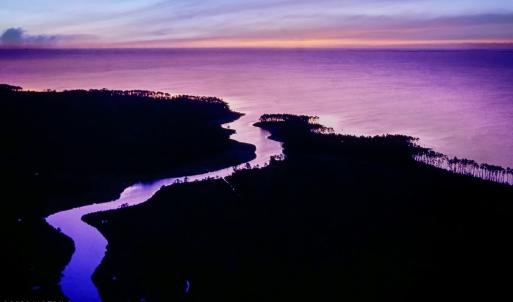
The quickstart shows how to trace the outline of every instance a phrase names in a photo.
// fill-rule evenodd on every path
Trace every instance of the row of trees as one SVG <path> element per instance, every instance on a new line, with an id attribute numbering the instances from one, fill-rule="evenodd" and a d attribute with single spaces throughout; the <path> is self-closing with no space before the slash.
<path id="1" fill-rule="evenodd" d="M 456 173 L 480 178 L 497 182 L 510 184 L 513 185 L 513 168 L 504 168 L 499 166 L 487 164 L 480 164 L 472 160 L 466 159 L 462 159 L 455 157 L 451 158 L 443 154 L 430 150 L 414 155 L 415 160 L 440 168 Z"/>
<path id="2" fill-rule="evenodd" d="M 330 127 L 326 127 L 318 123 L 320 117 L 316 116 L 299 115 L 285 114 L 265 114 L 260 117 L 260 123 L 264 124 L 279 123 L 286 123 L 292 127 L 300 127 L 298 126 L 306 127 L 312 132 L 322 134 L 329 134 L 334 133 L 334 129 Z"/>
<path id="3" fill-rule="evenodd" d="M 159 91 L 137 90 L 110 90 L 103 88 L 105 89 L 95 89 L 87 90 L 87 92 L 92 93 L 98 93 L 103 95 L 112 96 L 130 96 L 148 98 L 159 100 L 184 101 L 196 101 L 200 102 L 222 104 L 226 105 L 228 104 L 221 99 L 216 97 L 202 96 L 194 96 L 182 94 L 178 95 L 172 95 L 169 93 Z"/>
<path id="4" fill-rule="evenodd" d="M 158 91 L 136 90 L 111 90 L 103 89 L 99 91 L 106 92 L 107 92 L 111 95 L 124 96 L 134 96 L 151 98 L 158 99 L 167 99 L 171 98 L 171 94 Z"/>
<path id="5" fill-rule="evenodd" d="M 6 84 L 0 84 L 0 91 L 21 91 L 22 89 L 22 87 L 18 86 L 14 86 Z"/>
<path id="6" fill-rule="evenodd" d="M 260 118 L 260 122 L 300 122 L 308 124 L 313 124 L 318 123 L 320 117 L 316 116 L 299 115 L 285 114 L 263 114 Z"/>
<path id="7" fill-rule="evenodd" d="M 206 103 L 222 104 L 224 107 L 228 108 L 228 104 L 221 99 L 216 97 L 202 96 L 194 96 L 182 94 L 180 95 L 172 95 L 169 93 L 159 91 L 137 90 L 111 90 L 105 88 L 101 89 L 79 90 L 67 90 L 62 93 L 72 93 L 81 92 L 91 94 L 97 94 L 103 97 L 124 97 L 128 96 L 145 98 L 149 98 L 157 100 L 184 101 L 196 101 Z M 0 84 L 0 91 L 7 91 L 18 92 L 23 90 L 22 87 L 5 84 Z M 59 93 L 55 90 L 48 89 L 43 92 L 54 93 Z"/>

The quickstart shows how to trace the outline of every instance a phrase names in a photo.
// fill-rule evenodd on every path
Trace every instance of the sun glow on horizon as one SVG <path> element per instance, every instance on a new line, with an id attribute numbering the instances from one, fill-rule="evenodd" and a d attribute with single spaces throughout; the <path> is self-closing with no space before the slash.
<path id="1" fill-rule="evenodd" d="M 207 40 L 200 40 L 183 42 L 179 41 L 146 41 L 123 43 L 101 45 L 100 48 L 365 48 L 424 47 L 469 47 L 473 46 L 494 48 L 497 47 L 509 47 L 513 48 L 513 40 L 444 40 L 373 40 L 351 39 L 312 39 L 290 40 L 266 39 L 209 39 Z"/>
<path id="2" fill-rule="evenodd" d="M 86 0 L 76 0 L 71 2 L 34 0 L 21 0 L 3 4 L 0 13 L 0 47 L 45 48 L 186 48 L 245 47 L 261 48 L 408 47 L 465 47 L 470 44 L 499 47 L 513 43 L 513 2 L 495 0 L 476 2 L 456 0 L 450 2 L 439 0 L 365 0 L 340 2 L 336 0 L 300 0 L 294 1 L 272 0 L 205 0 L 192 2 L 185 0 Z"/>

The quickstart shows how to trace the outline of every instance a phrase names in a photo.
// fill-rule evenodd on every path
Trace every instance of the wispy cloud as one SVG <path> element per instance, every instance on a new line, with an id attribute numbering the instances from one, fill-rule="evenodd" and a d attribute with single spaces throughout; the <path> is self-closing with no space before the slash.
<path id="1" fill-rule="evenodd" d="M 458 0 L 348 0 L 107 0 L 78 0 L 55 3 L 42 0 L 20 0 L 24 5 L 13 2 L 0 10 L 0 26 L 6 27 L 12 24 L 19 24 L 34 35 L 28 35 L 18 28 L 12 28 L 5 32 L 1 44 L 46 46 L 53 45 L 97 47 L 104 46 L 171 47 L 269 45 L 281 45 L 288 46 L 312 44 L 316 45 L 377 44 L 401 42 L 417 44 L 429 41 L 436 44 L 474 41 L 478 43 L 508 43 L 513 41 L 513 2 L 501 0 L 478 1 Z M 41 12 L 43 7 L 48 7 L 52 14 Z M 95 40 L 84 36 L 96 36 Z M 25 9 L 36 5 L 36 9 Z M 48 31 L 54 35 L 45 35 Z"/>
<path id="2" fill-rule="evenodd" d="M 133 37 L 143 37 L 138 40 L 131 39 L 117 44 L 118 46 L 155 47 L 229 47 L 246 46 L 257 47 L 261 46 L 280 47 L 308 46 L 315 47 L 343 46 L 398 45 L 416 45 L 429 44 L 433 45 L 452 44 L 486 44 L 513 43 L 513 14 L 494 14 L 451 16 L 445 17 L 407 16 L 324 15 L 324 19 L 320 22 L 314 23 L 305 21 L 309 18 L 320 19 L 318 15 L 292 15 L 282 16 L 281 25 L 269 25 L 261 20 L 246 20 L 235 25 L 231 23 L 211 23 L 208 29 L 187 30 L 183 32 L 177 32 L 172 29 L 166 31 L 163 23 L 161 31 L 153 31 L 141 32 Z"/>

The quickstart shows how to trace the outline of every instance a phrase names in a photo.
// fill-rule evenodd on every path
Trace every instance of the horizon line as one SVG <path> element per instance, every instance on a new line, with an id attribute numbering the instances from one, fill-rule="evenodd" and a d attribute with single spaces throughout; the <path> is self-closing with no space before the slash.
<path id="1" fill-rule="evenodd" d="M 312 49 L 321 49 L 374 50 L 416 50 L 445 50 L 488 49 L 513 49 L 513 41 L 502 43 L 461 43 L 453 44 L 449 43 L 427 44 L 416 43 L 412 44 L 395 44 L 373 45 L 335 45 L 331 46 L 325 45 L 310 46 L 300 45 L 260 45 L 262 46 L 246 45 L 204 46 L 206 45 L 198 46 L 145 46 L 101 45 L 50 45 L 46 46 L 34 45 L 0 45 L 0 50 L 68 50 L 95 49 L 99 50 L 104 49 L 124 49 L 128 50 L 132 49 L 136 50 L 180 49 L 246 49 Z"/>
<path id="2" fill-rule="evenodd" d="M 501 44 L 500 46 L 487 44 L 483 45 L 445 46 L 420 47 L 410 46 L 388 46 L 364 47 L 360 46 L 350 47 L 291 47 L 256 47 L 252 46 L 244 47 L 239 46 L 227 47 L 171 47 L 116 47 L 112 46 L 100 47 L 96 46 L 86 47 L 11 47 L 4 47 L 0 46 L 0 51 L 29 50 L 33 51 L 40 50 L 42 51 L 47 50 L 49 51 L 54 50 L 341 50 L 380 51 L 391 51 L 455 51 L 478 50 L 496 50 L 513 51 L 513 43 L 509 43 L 507 44 Z"/>
<path id="3" fill-rule="evenodd" d="M 208 39 L 207 40 L 185 41 L 170 41 L 154 40 L 108 43 L 97 42 L 85 43 L 64 43 L 36 44 L 30 43 L 10 44 L 0 43 L 0 49 L 468 49 L 472 48 L 481 49 L 485 48 L 496 49 L 502 49 L 513 48 L 513 40 L 508 39 L 502 40 L 459 39 L 453 40 L 372 40 L 328 39 L 271 40 L 246 40 L 216 39 L 212 40 Z"/>

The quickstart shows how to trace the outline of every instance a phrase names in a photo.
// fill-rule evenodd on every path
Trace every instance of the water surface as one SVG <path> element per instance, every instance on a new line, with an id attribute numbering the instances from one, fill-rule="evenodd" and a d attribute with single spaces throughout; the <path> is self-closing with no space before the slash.
<path id="1" fill-rule="evenodd" d="M 145 89 L 198 95 L 209 95 L 223 97 L 235 108 L 256 117 L 262 113 L 298 113 L 320 115 L 322 122 L 346 133 L 374 135 L 388 133 L 400 133 L 420 137 L 421 143 L 451 156 L 467 157 L 477 161 L 513 167 L 513 51 L 503 50 L 404 51 L 396 50 L 0 50 L 0 81 L 33 89 L 107 88 L 116 89 Z"/>

